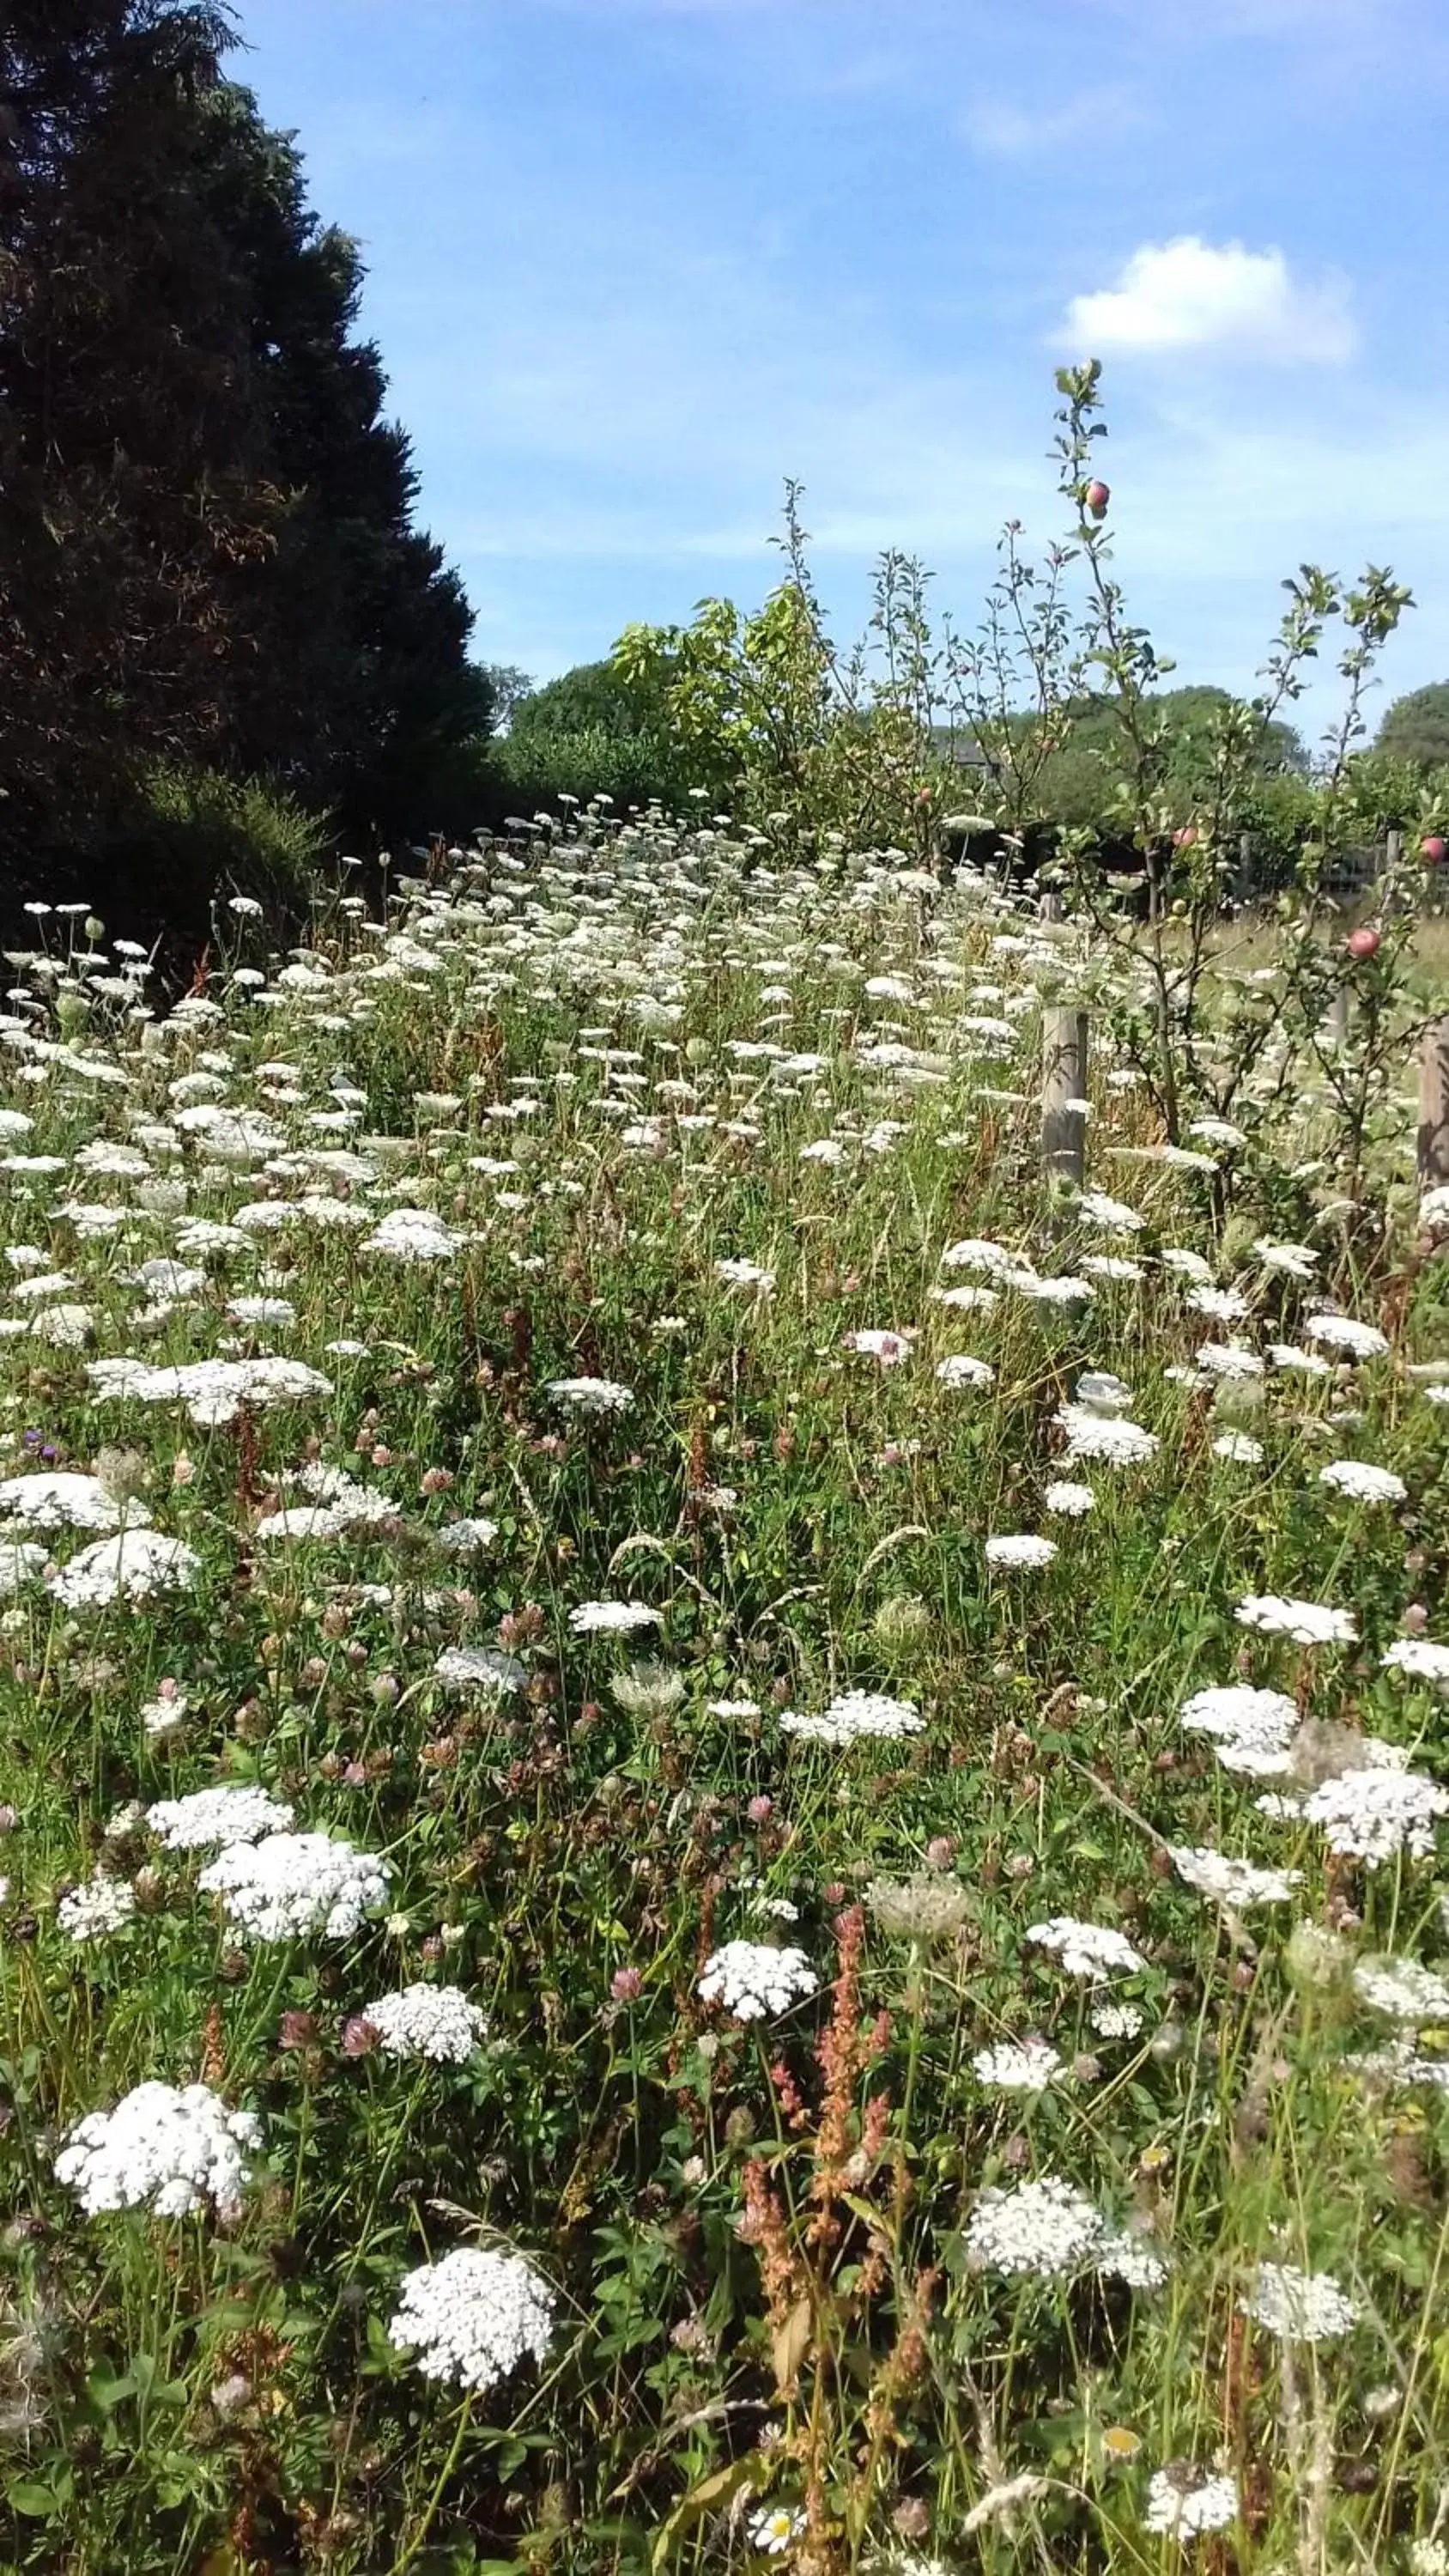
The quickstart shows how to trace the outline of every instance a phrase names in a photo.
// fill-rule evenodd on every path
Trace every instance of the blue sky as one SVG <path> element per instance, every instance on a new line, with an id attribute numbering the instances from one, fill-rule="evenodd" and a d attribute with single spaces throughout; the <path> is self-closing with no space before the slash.
<path id="1" fill-rule="evenodd" d="M 775 582 L 783 478 L 800 477 L 819 585 L 841 641 L 864 626 L 873 556 L 889 544 L 920 554 L 957 626 L 973 625 L 1007 515 L 1044 541 L 1059 523 L 1050 461 L 1053 368 L 1066 355 L 1103 357 L 1119 577 L 1181 677 L 1249 687 L 1296 565 L 1390 563 L 1420 602 L 1386 661 L 1387 695 L 1449 674 L 1449 318 L 1444 120 L 1449 104 L 1448 0 L 467 0 L 238 0 L 249 52 L 232 60 L 273 123 L 298 130 L 316 207 L 360 237 L 369 270 L 363 322 L 381 346 L 422 477 L 421 515 L 461 569 L 478 616 L 475 651 L 543 677 L 602 653 L 629 619 L 682 620 L 707 592 L 755 606 Z M 1328 720 L 1335 692 L 1317 690 L 1308 728 Z"/>

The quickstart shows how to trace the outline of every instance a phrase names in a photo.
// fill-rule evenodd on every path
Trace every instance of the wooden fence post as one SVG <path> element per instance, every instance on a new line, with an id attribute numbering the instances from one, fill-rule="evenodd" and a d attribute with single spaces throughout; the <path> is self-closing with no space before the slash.
<path id="1" fill-rule="evenodd" d="M 1059 923 L 1063 917 L 1061 892 L 1057 887 L 1048 885 L 1042 889 L 1039 899 L 1039 917 L 1046 922 Z"/>
<path id="2" fill-rule="evenodd" d="M 1253 882 L 1253 848 L 1252 835 L 1244 830 L 1239 836 L 1238 851 L 1238 861 L 1233 899 L 1239 906 L 1246 906 L 1250 899 Z"/>
<path id="3" fill-rule="evenodd" d="M 1048 1007 L 1043 1014 L 1043 1073 L 1041 1129 L 1041 1152 L 1044 1171 L 1055 1180 L 1083 1185 L 1085 1170 L 1085 1112 L 1078 1104 L 1085 1099 L 1088 1069 L 1088 1015 L 1079 1009 Z"/>
<path id="4" fill-rule="evenodd" d="M 1417 1139 L 1417 1170 L 1421 1191 L 1449 1183 L 1449 1015 L 1431 1022 L 1423 1033 L 1420 1056 L 1420 1120 Z"/>

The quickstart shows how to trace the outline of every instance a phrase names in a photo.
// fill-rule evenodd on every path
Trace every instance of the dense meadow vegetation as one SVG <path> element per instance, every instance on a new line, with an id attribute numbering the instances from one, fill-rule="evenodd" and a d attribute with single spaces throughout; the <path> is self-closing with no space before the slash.
<path id="1" fill-rule="evenodd" d="M 1413 1028 L 1446 997 L 1419 960 L 1409 898 L 1371 956 L 1259 922 L 1194 951 L 1190 906 L 1148 928 L 881 850 L 657 816 L 615 825 L 598 804 L 544 850 L 481 849 L 372 916 L 345 895 L 302 949 L 270 957 L 245 899 L 226 912 L 211 981 L 169 1008 L 126 940 L 55 915 L 13 956 L 4 1021 L 0 2005 L 4 2559 L 21 2570 L 383 2571 L 948 2568 L 1440 2571 L 1449 2561 L 1449 1877 L 1446 1194 L 1415 1182 Z M 1084 1188 L 1047 1179 L 1038 1144 L 1042 1012 L 1067 1000 L 1093 1014 Z"/>

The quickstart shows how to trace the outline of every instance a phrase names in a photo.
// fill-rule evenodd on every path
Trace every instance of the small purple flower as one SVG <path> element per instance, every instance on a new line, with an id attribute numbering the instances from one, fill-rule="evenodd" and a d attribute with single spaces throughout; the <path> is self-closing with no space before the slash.
<path id="1" fill-rule="evenodd" d="M 624 1966 L 616 1971 L 611 1982 L 611 1993 L 615 2000 L 622 2003 L 632 2003 L 641 1995 L 643 1986 L 642 1975 L 636 1966 Z"/>

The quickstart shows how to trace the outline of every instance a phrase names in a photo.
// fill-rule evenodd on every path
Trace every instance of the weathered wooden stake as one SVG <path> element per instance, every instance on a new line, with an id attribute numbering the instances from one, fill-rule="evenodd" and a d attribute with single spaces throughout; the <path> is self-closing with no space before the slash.
<path id="1" fill-rule="evenodd" d="M 1088 1015 L 1082 1010 L 1048 1007 L 1043 1016 L 1043 1066 L 1041 1148 L 1043 1167 L 1051 1178 L 1083 1186 L 1085 1170 L 1085 1113 L 1077 1104 L 1085 1099 L 1088 1070 Z"/>
<path id="2" fill-rule="evenodd" d="M 1430 1023 L 1422 1037 L 1420 1057 L 1420 1119 L 1417 1141 L 1417 1171 L 1422 1190 L 1449 1183 L 1449 1015 Z"/>
<path id="3" fill-rule="evenodd" d="M 1325 1034 L 1333 1045 L 1342 1046 L 1347 1043 L 1349 1032 L 1349 994 L 1346 984 L 1340 986 L 1331 1001 L 1324 1025 Z"/>
<path id="4" fill-rule="evenodd" d="M 1063 917 L 1062 897 L 1059 889 L 1054 886 L 1045 886 L 1041 891 L 1039 899 L 1039 917 L 1046 922 L 1060 922 Z"/>

